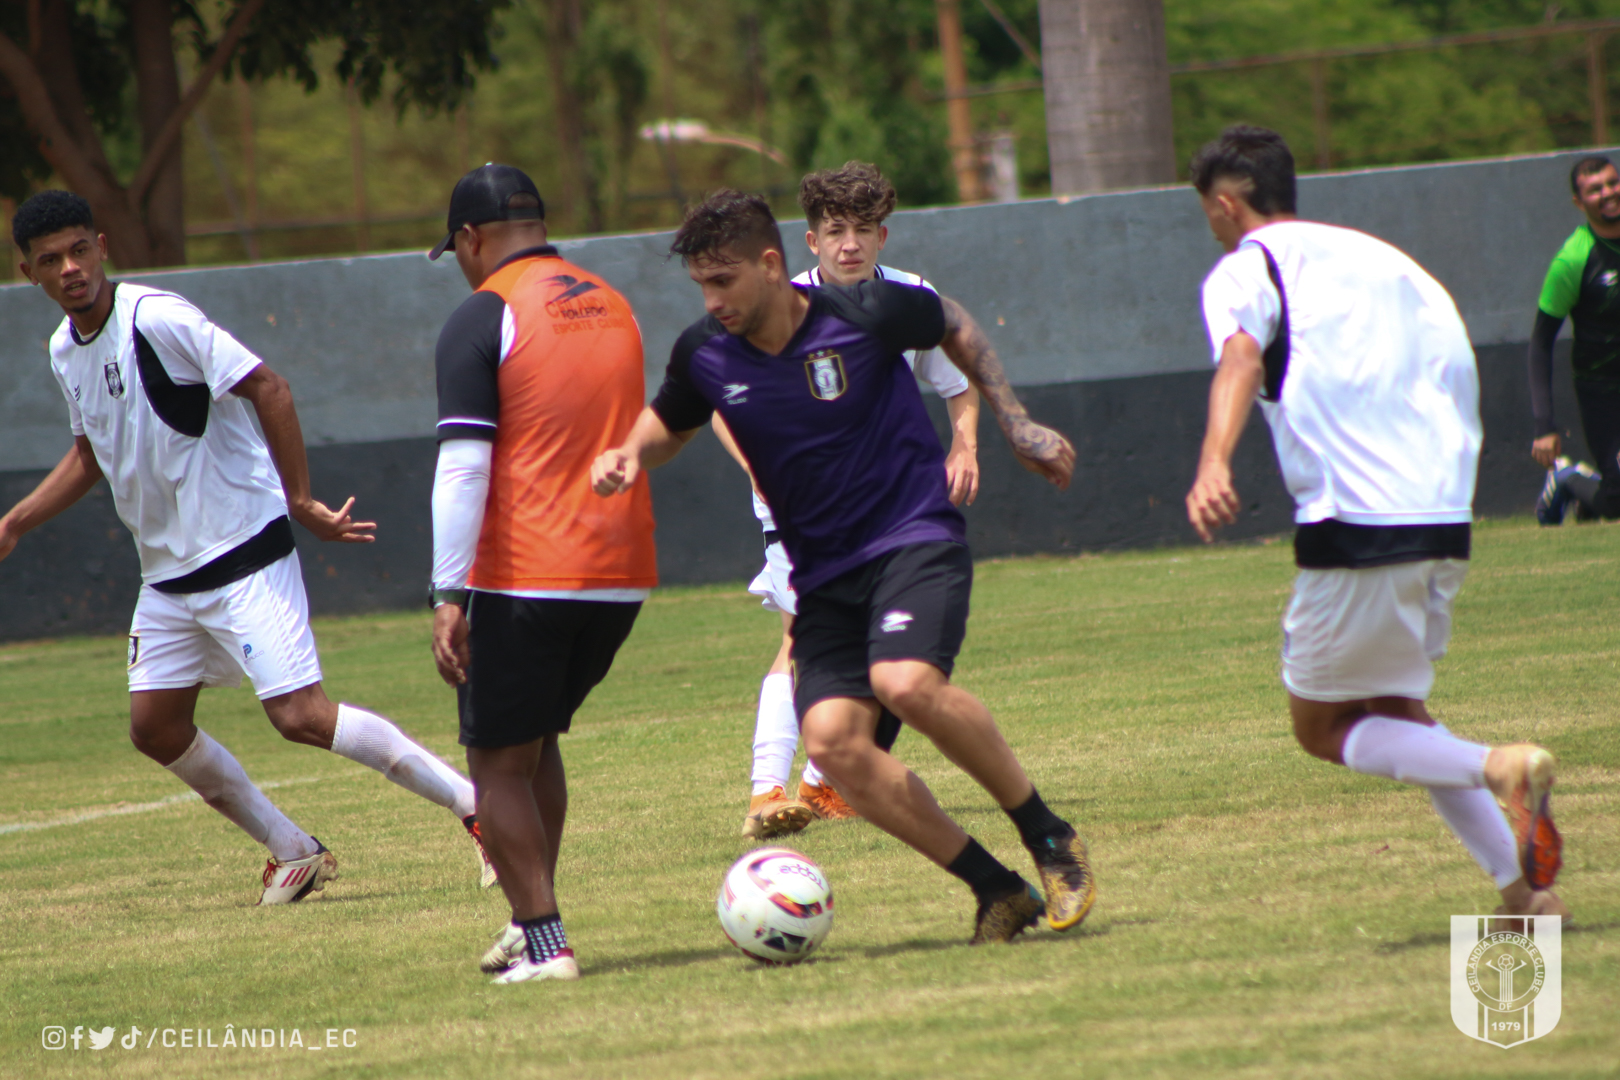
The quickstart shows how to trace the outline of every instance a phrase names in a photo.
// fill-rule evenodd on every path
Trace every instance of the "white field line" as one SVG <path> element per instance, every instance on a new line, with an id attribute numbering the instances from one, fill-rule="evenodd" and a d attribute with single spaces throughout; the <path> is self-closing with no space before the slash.
<path id="1" fill-rule="evenodd" d="M 156 811 L 178 804 L 190 801 L 200 801 L 200 796 L 193 790 L 150 802 L 125 805 L 106 809 L 82 812 L 46 821 L 0 824 L 0 835 L 40 830 L 83 823 L 110 817 Z M 312 776 L 256 785 L 261 791 L 321 781 L 329 778 Z"/>

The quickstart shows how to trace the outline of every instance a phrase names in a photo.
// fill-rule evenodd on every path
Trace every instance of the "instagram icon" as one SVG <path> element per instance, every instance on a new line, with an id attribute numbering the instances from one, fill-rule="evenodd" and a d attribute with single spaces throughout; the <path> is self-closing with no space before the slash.
<path id="1" fill-rule="evenodd" d="M 47 1026 L 42 1029 L 42 1046 L 48 1050 L 60 1050 L 65 1048 L 67 1037 L 66 1029 L 61 1026 Z"/>

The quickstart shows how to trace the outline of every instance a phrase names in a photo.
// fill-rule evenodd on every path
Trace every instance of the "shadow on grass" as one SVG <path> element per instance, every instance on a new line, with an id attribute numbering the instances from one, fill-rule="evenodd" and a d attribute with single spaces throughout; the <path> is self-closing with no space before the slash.
<path id="1" fill-rule="evenodd" d="M 674 950 L 649 954 L 631 960 L 605 965 L 600 969 L 607 972 L 627 972 L 650 968 L 668 968 L 681 967 L 728 957 L 737 957 L 741 955 L 737 949 L 725 947 L 718 948 Z"/>

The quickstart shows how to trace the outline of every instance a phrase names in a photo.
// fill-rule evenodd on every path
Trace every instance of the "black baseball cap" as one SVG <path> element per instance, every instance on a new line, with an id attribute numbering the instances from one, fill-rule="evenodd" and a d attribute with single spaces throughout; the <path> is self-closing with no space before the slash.
<path id="1" fill-rule="evenodd" d="M 453 246 L 455 234 L 465 225 L 476 225 L 494 221 L 544 218 L 544 204 L 536 187 L 527 174 L 514 166 L 488 163 L 463 175 L 456 184 L 450 200 L 446 236 L 428 255 L 434 261 Z M 513 196 L 531 195 L 536 205 L 510 206 Z"/>

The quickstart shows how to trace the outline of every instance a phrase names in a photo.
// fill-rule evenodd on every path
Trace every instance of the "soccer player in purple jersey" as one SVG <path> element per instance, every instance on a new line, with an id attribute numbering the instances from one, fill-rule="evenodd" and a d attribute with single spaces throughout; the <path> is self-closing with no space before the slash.
<path id="1" fill-rule="evenodd" d="M 796 706 L 808 751 L 858 813 L 968 883 L 977 898 L 974 942 L 1008 942 L 1043 915 L 1055 930 L 1079 925 L 1097 893 L 1082 838 L 1044 804 L 983 704 L 948 678 L 965 632 L 972 573 L 963 517 L 948 497 L 943 452 L 903 353 L 940 346 L 988 402 L 1021 464 L 1063 489 L 1073 473 L 1074 449 L 1060 434 L 1032 421 L 1010 388 L 996 352 L 962 306 L 925 288 L 874 279 L 848 287 L 803 288 L 789 279 L 779 229 L 764 199 L 723 189 L 689 212 L 672 246 L 702 289 L 708 315 L 678 338 L 661 390 L 622 446 L 603 453 L 592 468 L 593 487 L 602 496 L 628 490 L 642 470 L 669 462 L 718 410 L 747 459 L 791 557 L 798 609 L 793 626 Z M 1014 821 L 1039 870 L 1046 899 L 947 816 L 922 781 L 874 743 L 874 732 L 883 706 L 924 735 L 989 793 Z"/>

